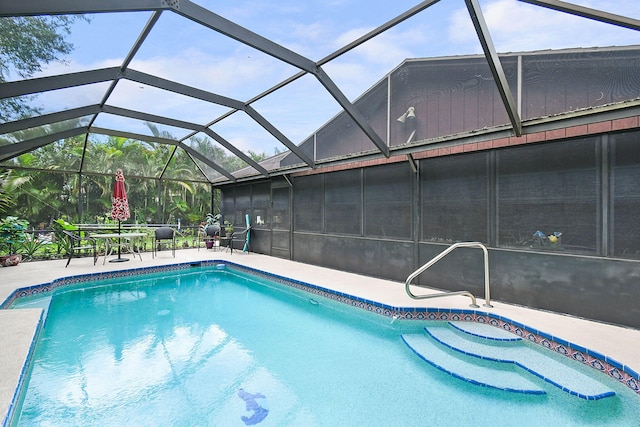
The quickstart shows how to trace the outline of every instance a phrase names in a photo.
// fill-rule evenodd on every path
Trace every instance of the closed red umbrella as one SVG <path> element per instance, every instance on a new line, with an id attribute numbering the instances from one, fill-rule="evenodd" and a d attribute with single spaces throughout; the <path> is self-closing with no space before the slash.
<path id="1" fill-rule="evenodd" d="M 112 200 L 111 218 L 118 221 L 118 235 L 121 231 L 121 221 L 125 221 L 130 217 L 130 213 L 126 191 L 124 182 L 125 180 L 122 169 L 117 169 Z M 118 258 L 110 261 L 111 262 L 128 261 L 128 258 L 121 258 L 120 240 L 119 242 L 118 249 Z"/>

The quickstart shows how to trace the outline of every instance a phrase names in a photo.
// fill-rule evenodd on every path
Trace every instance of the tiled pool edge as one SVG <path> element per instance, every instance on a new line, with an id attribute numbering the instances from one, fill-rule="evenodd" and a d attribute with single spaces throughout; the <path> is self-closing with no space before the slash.
<path id="1" fill-rule="evenodd" d="M 607 356 L 539 330 L 514 321 L 506 317 L 477 310 L 404 307 L 395 307 L 329 289 L 231 262 L 219 260 L 206 260 L 169 265 L 138 268 L 127 270 L 63 277 L 48 283 L 16 289 L 0 306 L 0 310 L 7 308 L 18 298 L 50 292 L 62 286 L 92 281 L 161 272 L 184 270 L 201 266 L 229 265 L 235 269 L 248 272 L 271 280 L 286 286 L 289 286 L 336 301 L 388 317 L 409 320 L 469 321 L 489 324 L 515 334 L 531 342 L 545 347 L 608 375 L 627 386 L 640 396 L 640 375 L 631 368 Z"/>
<path id="2" fill-rule="evenodd" d="M 42 309 L 34 332 L 33 338 L 29 346 L 25 360 L 20 372 L 17 385 L 14 391 L 3 420 L 2 427 L 8 427 L 16 404 L 17 404 L 24 382 L 25 375 L 27 374 L 32 358 L 38 338 L 43 328 L 45 321 L 44 317 L 45 311 Z"/>

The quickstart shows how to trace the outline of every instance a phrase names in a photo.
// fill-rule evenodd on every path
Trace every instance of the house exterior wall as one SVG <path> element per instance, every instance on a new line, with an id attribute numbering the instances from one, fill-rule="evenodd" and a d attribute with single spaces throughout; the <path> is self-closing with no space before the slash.
<path id="1" fill-rule="evenodd" d="M 546 52 L 500 56 L 523 120 L 540 120 L 541 128 L 528 123 L 522 136 L 493 137 L 488 127 L 502 128 L 509 121 L 486 63 L 481 56 L 405 62 L 354 103 L 380 135 L 387 135 L 390 148 L 404 149 L 421 140 L 420 150 L 410 150 L 411 162 L 406 154 L 336 163 L 287 176 L 289 203 L 286 207 L 281 177 L 257 184 L 244 183 L 223 188 L 223 210 L 242 224 L 245 212 L 256 218 L 255 208 L 268 219 L 253 232 L 252 250 L 298 261 L 403 282 L 410 274 L 456 241 L 480 241 L 489 248 L 492 299 L 640 328 L 640 234 L 637 221 L 640 204 L 640 121 L 635 105 L 640 88 L 640 48 Z M 467 290 L 478 296 L 484 296 L 482 251 L 467 248 L 455 251 L 418 278 L 416 284 L 444 290 Z M 303 143 L 301 148 L 319 160 L 365 152 L 373 145 L 343 112 Z M 416 112 L 414 122 L 396 120 L 412 106 Z M 596 116 L 589 109 L 616 106 Z M 298 161 L 284 158 L 282 167 Z M 271 190 L 271 205 L 264 200 Z"/>
<path id="2" fill-rule="evenodd" d="M 407 60 L 354 102 L 355 106 L 390 147 L 399 147 L 422 141 L 434 141 L 456 135 L 509 125 L 510 121 L 485 57 L 479 56 Z M 597 49 L 573 49 L 523 53 L 500 54 L 500 61 L 520 116 L 523 121 L 552 117 L 570 112 L 577 112 L 637 99 L 640 92 L 640 47 Z M 342 112 L 319 129 L 300 145 L 301 150 L 317 161 L 355 154 L 376 151 L 376 147 L 346 113 Z M 282 160 L 282 166 L 299 164 L 300 160 L 293 153 Z M 409 108 L 413 108 L 416 118 L 403 121 L 398 120 Z"/>
<path id="3" fill-rule="evenodd" d="M 223 188 L 223 212 L 237 218 L 236 225 L 242 225 L 245 212 L 255 221 L 257 211 L 265 223 L 253 226 L 251 250 L 298 261 L 403 282 L 409 274 L 456 241 L 479 241 L 489 246 L 492 299 L 640 328 L 640 235 L 637 231 L 637 213 L 640 209 L 640 129 L 637 118 L 585 126 L 583 135 L 560 139 L 514 138 L 514 146 L 498 140 L 474 145 L 475 150 L 444 150 L 434 148 L 416 155 L 418 168 L 415 174 L 404 156 L 299 173 L 292 176 L 289 203 L 278 192 L 278 220 L 274 222 L 272 191 L 269 181 Z M 444 290 L 468 290 L 480 298 L 484 295 L 481 250 L 458 249 L 417 279 L 417 284 Z M 557 243 L 535 237 L 535 231 L 542 231 L 546 237 L 556 231 L 562 233 Z M 588 133 L 588 129 L 595 130 L 616 128 L 616 132 Z M 576 130 L 565 129 L 553 135 L 577 134 Z M 290 212 L 289 225 L 282 224 L 282 216 Z"/>

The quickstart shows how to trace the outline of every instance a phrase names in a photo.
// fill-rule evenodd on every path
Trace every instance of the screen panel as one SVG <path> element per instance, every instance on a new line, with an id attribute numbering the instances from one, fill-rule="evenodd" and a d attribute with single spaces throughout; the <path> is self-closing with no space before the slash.
<path id="1" fill-rule="evenodd" d="M 573 141 L 507 149 L 497 153 L 498 159 L 497 178 L 498 246 L 566 251 L 590 254 L 596 253 L 598 226 L 598 181 L 598 169 L 596 165 L 596 138 L 587 138 Z M 561 232 L 559 240 L 547 237 Z"/>
<path id="2" fill-rule="evenodd" d="M 638 143 L 640 136 L 640 132 L 630 132 L 610 136 L 610 142 L 614 143 L 612 184 L 613 212 L 613 222 L 612 255 L 631 258 L 640 258 L 640 238 L 638 238 L 638 212 L 640 212 L 640 147 Z"/>
<path id="3" fill-rule="evenodd" d="M 364 169 L 364 198 L 365 236 L 370 237 L 397 238 L 411 239 L 412 234 L 412 206 L 413 198 L 412 171 L 406 162 Z"/>
<path id="4" fill-rule="evenodd" d="M 360 169 L 356 169 L 325 174 L 325 210 L 326 232 L 331 233 L 361 235 L 362 213 L 362 197 L 360 173 Z"/>
<path id="5" fill-rule="evenodd" d="M 453 243 L 459 241 L 473 241 L 488 242 L 488 221 L 489 209 L 487 157 L 487 153 L 474 153 L 423 160 L 420 162 L 421 180 L 421 196 L 422 240 L 427 241 L 445 243 Z"/>
<path id="6" fill-rule="evenodd" d="M 299 177 L 294 180 L 294 231 L 300 231 L 323 232 L 323 220 L 324 182 L 324 175 L 310 175 L 312 176 Z"/>

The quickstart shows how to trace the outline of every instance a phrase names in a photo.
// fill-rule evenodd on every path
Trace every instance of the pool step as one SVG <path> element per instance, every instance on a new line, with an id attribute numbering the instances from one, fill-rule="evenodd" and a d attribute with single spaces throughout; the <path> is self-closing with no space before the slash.
<path id="1" fill-rule="evenodd" d="M 476 322 L 450 321 L 449 325 L 461 331 L 474 336 L 491 340 L 500 341 L 520 341 L 522 338 L 512 333 L 490 325 Z"/>
<path id="2" fill-rule="evenodd" d="M 424 360 L 439 369 L 455 377 L 474 384 L 512 392 L 531 394 L 546 394 L 544 390 L 532 382 L 515 372 L 480 366 L 473 361 L 454 357 L 425 334 L 403 334 L 402 338 L 406 345 L 416 354 Z"/>
<path id="3" fill-rule="evenodd" d="M 425 327 L 426 334 L 434 341 L 468 356 L 496 362 L 514 364 L 554 385 L 566 392 L 581 398 L 589 400 L 595 400 L 615 395 L 615 392 L 594 379 L 573 369 L 565 364 L 529 347 L 507 332 L 490 325 L 477 324 L 462 325 L 463 322 L 453 322 L 448 326 Z M 421 357 L 426 360 L 432 356 L 428 353 L 419 353 Z M 459 330 L 465 331 L 463 335 Z"/>

